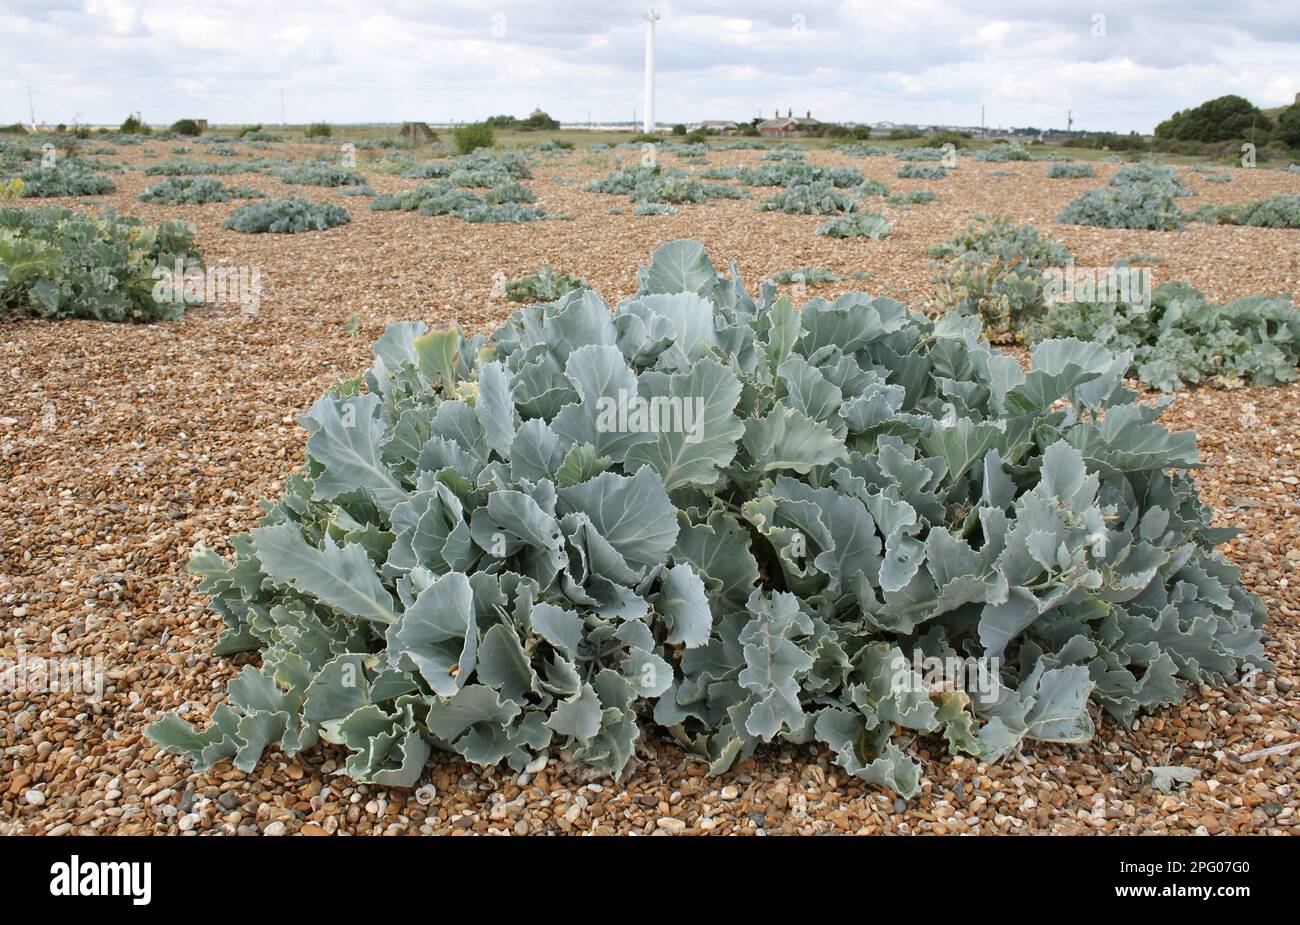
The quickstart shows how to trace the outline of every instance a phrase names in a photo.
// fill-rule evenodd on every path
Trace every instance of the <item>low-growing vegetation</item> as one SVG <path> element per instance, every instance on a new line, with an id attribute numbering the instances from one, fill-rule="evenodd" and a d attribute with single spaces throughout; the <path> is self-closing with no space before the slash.
<path id="1" fill-rule="evenodd" d="M 1286 195 L 1278 194 L 1256 202 L 1242 205 L 1204 205 L 1186 214 L 1187 220 L 1216 224 L 1241 225 L 1257 227 L 1300 229 L 1300 195 Z"/>
<path id="2" fill-rule="evenodd" d="M 907 163 L 898 168 L 895 175 L 900 178 L 909 179 L 937 180 L 947 177 L 947 169 L 940 164 L 928 163 Z"/>
<path id="3" fill-rule="evenodd" d="M 555 273 L 549 266 L 542 265 L 537 271 L 507 282 L 504 289 L 503 298 L 508 302 L 542 303 L 555 301 L 571 291 L 587 287 L 587 283 L 580 278 L 564 272 Z"/>
<path id="4" fill-rule="evenodd" d="M 295 197 L 285 199 L 275 199 L 248 204 L 239 208 L 222 223 L 224 228 L 243 233 L 299 233 L 327 229 L 350 222 L 352 216 L 343 208 L 335 204 L 318 202 Z"/>
<path id="5" fill-rule="evenodd" d="M 1169 432 L 1122 382 L 1128 358 L 1074 339 L 1040 342 L 1028 371 L 981 340 L 978 320 L 953 316 L 933 321 L 892 300 L 855 293 L 802 306 L 720 276 L 694 241 L 668 243 L 638 275 L 638 293 L 613 309 L 587 290 L 517 311 L 487 340 L 406 321 L 384 331 L 370 371 L 325 393 L 305 415 L 306 460 L 254 529 L 233 539 L 231 559 L 200 547 L 190 562 L 225 629 L 216 654 L 261 653 L 242 669 L 202 729 L 173 712 L 147 730 L 151 740 L 205 768 L 224 758 L 249 773 L 274 742 L 288 759 L 325 741 L 349 750 L 341 771 L 358 782 L 411 788 L 437 748 L 480 765 L 524 768 L 549 747 L 595 772 L 622 777 L 642 739 L 668 734 L 721 774 L 769 743 L 818 743 L 847 774 L 907 797 L 921 790 L 919 755 L 964 754 L 991 763 L 1031 741 L 1086 743 L 1103 713 L 1119 725 L 1265 663 L 1260 634 L 1267 612 L 1214 547 L 1224 540 L 1187 469 L 1198 464 L 1194 434 Z M 983 679 L 958 690 L 929 684 L 920 666 L 927 659 L 955 660 Z M 647 411 L 627 396 L 672 399 Z"/>
<path id="6" fill-rule="evenodd" d="M 1050 164 L 1045 174 L 1048 179 L 1074 179 L 1095 177 L 1095 171 L 1090 164 L 1058 162 Z"/>
<path id="7" fill-rule="evenodd" d="M 1071 257 L 1064 247 L 1046 238 L 1030 225 L 1019 226 L 1004 216 L 981 216 L 978 221 L 953 239 L 930 248 L 929 254 L 934 262 L 939 303 L 944 309 L 980 317 L 989 338 L 1006 341 L 1021 336 L 1029 323 L 1042 316 L 1046 308 L 1043 278 L 1043 270 L 1064 266 Z"/>
<path id="8" fill-rule="evenodd" d="M 1178 198 L 1193 195 L 1191 190 L 1182 185 L 1174 168 L 1151 162 L 1126 165 L 1117 171 L 1106 188 L 1088 190 L 1067 205 L 1056 220 L 1066 224 L 1089 225 L 1106 228 L 1122 228 L 1164 231 L 1182 228 L 1186 220 L 1177 203 Z"/>
<path id="9" fill-rule="evenodd" d="M 834 216 L 818 226 L 815 232 L 819 235 L 835 238 L 845 238 L 864 237 L 874 240 L 882 239 L 890 234 L 892 227 L 888 220 L 881 214 L 865 210 L 856 210 L 847 214 Z"/>
<path id="10" fill-rule="evenodd" d="M 311 185 L 324 187 L 359 186 L 366 184 L 365 177 L 348 168 L 326 161 L 314 161 L 295 165 L 280 172 L 280 177 L 284 183 L 296 185 Z"/>
<path id="11" fill-rule="evenodd" d="M 29 209 L 0 207 L 0 305 L 9 310 L 28 312 L 47 318 L 80 318 L 116 322 L 127 321 L 148 322 L 182 317 L 185 307 L 182 291 L 155 292 L 159 267 L 169 273 L 203 267 L 201 255 L 194 246 L 195 227 L 173 219 L 153 226 L 109 210 L 98 216 L 48 206 Z"/>
<path id="12" fill-rule="evenodd" d="M 1150 306 L 1129 301 L 1064 302 L 1053 306 L 1035 328 L 1036 338 L 1068 337 L 1097 342 L 1130 362 L 1125 374 L 1133 375 L 1149 388 L 1168 391 L 1204 384 L 1233 389 L 1247 384 L 1264 386 L 1297 380 L 1300 360 L 1300 314 L 1286 298 L 1263 296 L 1240 298 L 1221 305 L 1211 303 L 1199 290 L 1178 281 L 1155 287 Z"/>
<path id="13" fill-rule="evenodd" d="M 138 198 L 143 202 L 168 205 L 197 204 L 229 201 L 233 199 L 265 198 L 266 194 L 258 190 L 244 187 L 226 187 L 220 181 L 207 177 L 169 177 L 146 188 Z"/>
<path id="14" fill-rule="evenodd" d="M 23 171 L 20 177 L 23 183 L 22 196 L 28 198 L 50 198 L 100 195 L 116 191 L 115 185 L 109 177 L 72 162 L 66 162 L 52 167 L 36 166 Z"/>

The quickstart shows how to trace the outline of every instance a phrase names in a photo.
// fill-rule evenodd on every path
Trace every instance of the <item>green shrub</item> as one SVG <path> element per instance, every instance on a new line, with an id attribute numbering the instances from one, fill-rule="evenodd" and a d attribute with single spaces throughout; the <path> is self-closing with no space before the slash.
<path id="1" fill-rule="evenodd" d="M 535 272 L 510 281 L 505 285 L 504 298 L 506 302 L 523 302 L 530 303 L 553 302 L 571 291 L 589 286 L 582 279 L 563 272 L 556 274 L 547 266 L 543 265 Z"/>
<path id="2" fill-rule="evenodd" d="M 937 272 L 934 281 L 938 287 L 938 302 L 942 308 L 965 315 L 979 315 L 989 337 L 1001 340 L 1020 336 L 1028 324 L 1046 311 L 1042 271 L 1055 267 L 1064 267 L 1071 257 L 1062 246 L 1044 237 L 1031 225 L 1019 226 L 1004 216 L 979 216 L 976 222 L 953 239 L 928 249 Z"/>
<path id="3" fill-rule="evenodd" d="M 958 149 L 964 149 L 970 147 L 971 137 L 969 133 L 941 130 L 934 133 L 920 143 L 921 147 L 941 148 L 949 144 Z"/>
<path id="4" fill-rule="evenodd" d="M 173 123 L 170 129 L 173 134 L 184 136 L 198 136 L 203 133 L 203 129 L 196 120 L 187 118 L 179 120 Z"/>
<path id="5" fill-rule="evenodd" d="M 1279 143 L 1284 144 L 1294 149 L 1300 149 L 1300 102 L 1287 106 L 1277 117 L 1274 136 Z"/>
<path id="6" fill-rule="evenodd" d="M 344 208 L 332 203 L 323 203 L 294 197 L 287 199 L 275 199 L 248 204 L 239 208 L 223 222 L 223 227 L 240 233 L 298 233 L 327 229 L 350 222 L 351 216 Z"/>
<path id="7" fill-rule="evenodd" d="M 484 123 L 471 123 L 464 125 L 458 126 L 453 129 L 453 139 L 457 152 L 464 156 L 482 148 L 492 148 L 495 143 L 495 135 L 493 129 Z"/>
<path id="8" fill-rule="evenodd" d="M 168 272 L 202 268 L 202 257 L 193 244 L 195 227 L 179 221 L 166 221 L 152 227 L 133 217 L 119 216 L 111 209 L 98 216 L 76 213 L 52 205 L 34 209 L 0 208 L 0 304 L 7 309 L 31 312 L 43 317 L 145 322 L 182 317 L 185 307 L 183 300 L 169 299 L 155 290 L 160 268 Z"/>
<path id="9" fill-rule="evenodd" d="M 150 134 L 152 131 L 151 127 L 144 123 L 139 113 L 131 113 L 123 122 L 118 130 L 118 134 L 130 136 L 133 135 Z"/>
<path id="10" fill-rule="evenodd" d="M 306 138 L 323 138 L 332 136 L 332 129 L 329 124 L 322 122 L 317 122 L 309 125 L 305 130 L 304 134 Z"/>
<path id="11" fill-rule="evenodd" d="M 1156 126 L 1155 136 L 1160 139 L 1205 142 L 1216 142 L 1239 139 L 1267 140 L 1273 126 L 1268 116 L 1247 100 L 1237 95 L 1227 95 L 1207 102 L 1194 108 L 1178 112 Z"/>
<path id="12" fill-rule="evenodd" d="M 217 655 L 256 651 L 202 730 L 173 713 L 146 730 L 151 741 L 206 768 L 226 758 L 248 774 L 273 743 L 287 760 L 325 740 L 348 749 L 343 773 L 379 787 L 414 787 L 437 747 L 478 765 L 522 768 L 552 748 L 597 773 L 623 777 L 642 737 L 671 735 L 720 775 L 767 744 L 817 744 L 849 775 L 907 797 L 921 791 L 920 753 L 936 762 L 941 748 L 991 762 L 1037 742 L 1084 743 L 1095 733 L 1094 707 L 1126 729 L 1136 717 L 1267 665 L 1260 634 L 1268 612 L 1215 547 L 1233 534 L 1214 527 L 1189 469 L 1198 465 L 1194 434 L 1169 432 L 1122 384 L 1123 358 L 1075 339 L 1039 344 L 1029 371 L 981 341 L 974 319 L 929 320 L 892 300 L 855 293 L 798 307 L 719 275 L 695 242 L 668 243 L 638 275 L 638 293 L 612 310 L 588 290 L 516 311 L 488 340 L 409 321 L 391 325 L 377 343 L 371 370 L 327 392 L 304 416 L 307 458 L 255 529 L 231 541 L 232 559 L 199 547 L 190 563 L 224 628 Z M 645 395 L 679 400 L 645 408 Z M 930 659 L 952 667 L 930 676 Z"/>
<path id="13" fill-rule="evenodd" d="M 1077 135 L 1062 142 L 1063 146 L 1099 150 L 1108 150 L 1147 151 L 1150 144 L 1141 136 L 1134 132 L 1127 135 L 1117 135 L 1113 133 L 1093 133 Z"/>
<path id="14" fill-rule="evenodd" d="M 1246 383 L 1263 386 L 1300 379 L 1300 314 L 1287 299 L 1265 296 L 1241 298 L 1222 305 L 1211 304 L 1202 293 L 1183 282 L 1170 282 L 1155 288 L 1149 306 L 1126 303 L 1076 302 L 1055 304 L 1036 328 L 1035 337 L 1073 337 L 1098 343 L 1131 360 L 1126 372 L 1154 390 L 1169 391 L 1204 384 L 1235 389 Z"/>

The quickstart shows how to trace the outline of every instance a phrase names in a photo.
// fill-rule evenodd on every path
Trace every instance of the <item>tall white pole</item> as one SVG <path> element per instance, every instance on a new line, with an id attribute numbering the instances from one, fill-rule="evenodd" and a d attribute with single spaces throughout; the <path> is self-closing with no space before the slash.
<path id="1" fill-rule="evenodd" d="M 654 53 L 655 23 L 660 17 L 654 9 L 650 9 L 642 17 L 647 22 L 646 35 L 645 72 L 645 111 L 643 125 L 643 132 L 652 134 L 655 130 L 654 95 Z"/>

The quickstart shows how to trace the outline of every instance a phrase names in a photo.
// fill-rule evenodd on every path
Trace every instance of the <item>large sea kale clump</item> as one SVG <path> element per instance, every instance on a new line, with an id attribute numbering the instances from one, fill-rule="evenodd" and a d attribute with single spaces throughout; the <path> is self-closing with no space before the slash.
<path id="1" fill-rule="evenodd" d="M 290 756 L 321 741 L 347 746 L 350 776 L 383 785 L 415 785 L 434 747 L 476 763 L 520 768 L 549 747 L 598 772 L 623 773 L 643 735 L 669 734 L 720 773 L 767 742 L 822 743 L 849 773 L 907 796 L 920 788 L 921 768 L 909 754 L 918 735 L 945 740 L 948 749 L 991 761 L 1030 740 L 1085 742 L 1101 709 L 1120 723 L 1262 661 L 1264 609 L 1214 547 L 1232 534 L 1214 527 L 1188 470 L 1198 465 L 1194 436 L 1157 423 L 1166 403 L 1139 404 L 1121 380 L 1131 358 L 1076 339 L 1040 342 L 1029 372 L 979 339 L 980 319 L 953 315 L 933 322 L 892 300 L 855 293 L 798 307 L 765 284 L 756 295 L 712 265 L 697 242 L 664 244 L 638 275 L 639 291 L 612 310 L 587 288 L 517 311 L 488 339 L 407 321 L 387 328 L 368 372 L 327 392 L 305 415 L 307 461 L 255 529 L 234 538 L 232 560 L 200 549 L 191 564 L 226 627 L 217 654 L 261 650 L 260 666 L 244 668 L 202 731 L 172 713 L 150 729 L 150 738 L 206 767 L 227 756 L 248 770 L 272 742 Z M 964 685 L 926 665 L 982 665 L 984 682 Z"/>
<path id="2" fill-rule="evenodd" d="M 1056 220 L 1065 224 L 1089 225 L 1106 228 L 1120 228 L 1163 231 L 1182 228 L 1186 219 L 1177 204 L 1177 198 L 1194 195 L 1193 191 L 1182 184 L 1176 171 L 1169 166 L 1151 162 L 1126 165 L 1117 171 L 1106 188 L 1088 190 L 1070 202 Z"/>
<path id="3" fill-rule="evenodd" d="M 182 318 L 187 306 L 185 294 L 179 288 L 159 287 L 165 275 L 203 270 L 202 256 L 195 244 L 196 226 L 172 219 L 152 226 L 135 217 L 118 215 L 111 207 L 97 215 L 48 206 L 39 208 L 0 208 L 0 309 L 28 312 L 44 318 L 81 318 L 115 322 L 122 321 L 149 322 Z"/>
<path id="4" fill-rule="evenodd" d="M 1300 313 L 1286 297 L 1260 295 L 1236 299 L 1224 304 L 1215 304 L 1187 283 L 1174 281 L 1160 285 L 1151 293 L 1151 305 L 1116 300 L 1065 302 L 1052 306 L 1038 322 L 1030 326 L 1030 337 L 1076 337 L 1131 354 L 1133 362 L 1128 373 L 1150 388 L 1168 392 L 1204 384 L 1234 389 L 1245 385 L 1266 386 L 1300 379 Z"/>

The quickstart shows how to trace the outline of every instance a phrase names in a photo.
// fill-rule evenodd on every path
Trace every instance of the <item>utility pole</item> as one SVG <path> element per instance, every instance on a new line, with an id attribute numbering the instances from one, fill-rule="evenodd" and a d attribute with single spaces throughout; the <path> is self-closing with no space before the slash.
<path id="1" fill-rule="evenodd" d="M 980 136 L 982 141 L 985 137 L 985 108 L 982 104 L 981 111 Z"/>
<path id="2" fill-rule="evenodd" d="M 655 66 L 654 57 L 655 23 L 661 18 L 653 8 L 643 14 L 643 19 L 646 23 L 645 80 L 644 92 L 645 96 L 645 114 L 643 128 L 644 133 L 653 133 L 655 129 L 654 94 L 654 70 Z"/>
<path id="3" fill-rule="evenodd" d="M 34 106 L 31 85 L 27 86 L 29 98 L 29 110 L 32 129 L 34 131 L 36 130 L 37 126 L 34 113 Z"/>
<path id="4" fill-rule="evenodd" d="M 280 95 L 281 99 L 281 106 L 282 126 L 287 124 L 285 116 L 285 112 L 284 91 L 282 90 Z"/>
<path id="5" fill-rule="evenodd" d="M 1067 132 L 1071 132 L 1073 123 L 1072 110 L 1067 110 Z"/>

